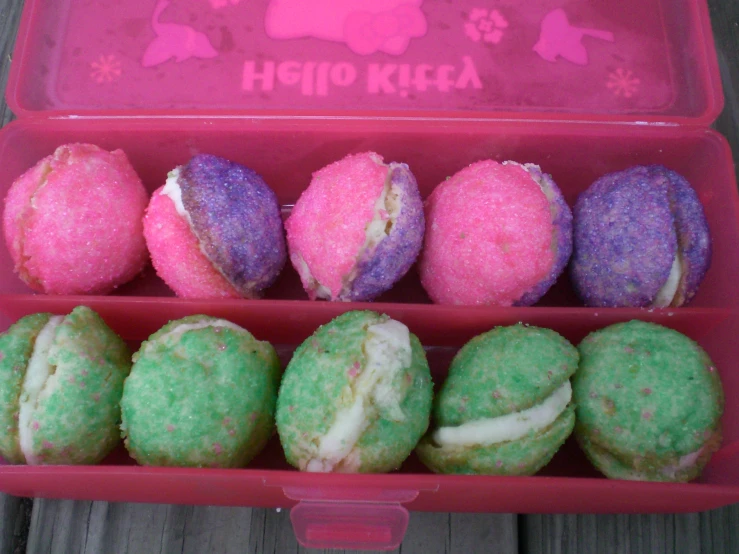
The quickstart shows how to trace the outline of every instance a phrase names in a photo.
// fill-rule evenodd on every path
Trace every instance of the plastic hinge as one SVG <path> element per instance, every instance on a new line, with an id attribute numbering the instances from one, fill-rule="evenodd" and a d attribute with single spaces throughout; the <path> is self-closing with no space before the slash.
<path id="1" fill-rule="evenodd" d="M 418 495 L 418 491 L 361 489 L 341 490 L 311 489 L 294 487 L 286 487 L 282 490 L 288 498 L 300 501 L 291 510 L 290 516 L 296 538 L 301 545 L 308 548 L 370 550 L 392 550 L 399 547 L 404 537 L 409 521 L 409 511 L 400 503 L 413 501 Z"/>

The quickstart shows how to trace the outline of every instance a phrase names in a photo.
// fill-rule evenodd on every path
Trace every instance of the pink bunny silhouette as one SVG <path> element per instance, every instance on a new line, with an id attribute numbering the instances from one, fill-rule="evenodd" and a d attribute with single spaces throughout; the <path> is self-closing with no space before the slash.
<path id="1" fill-rule="evenodd" d="M 271 0 L 265 19 L 265 29 L 268 36 L 274 39 L 286 39 L 309 37 L 345 43 L 355 54 L 366 55 L 379 51 L 395 55 L 405 53 L 411 38 L 424 36 L 427 30 L 427 22 L 420 8 L 423 0 Z"/>
<path id="2" fill-rule="evenodd" d="M 544 60 L 554 62 L 560 57 L 579 65 L 588 65 L 588 54 L 582 43 L 583 36 L 588 36 L 611 42 L 615 40 L 612 32 L 600 30 L 574 27 L 570 25 L 566 13 L 561 9 L 556 9 L 546 15 L 541 24 L 541 32 L 539 40 L 533 48 Z"/>
<path id="3" fill-rule="evenodd" d="M 142 58 L 142 65 L 148 68 L 165 62 L 174 57 L 177 63 L 193 57 L 202 58 L 212 58 L 218 55 L 206 35 L 194 30 L 191 26 L 169 23 L 159 23 L 159 17 L 169 4 L 171 0 L 159 0 L 152 16 L 152 28 L 157 36 L 148 46 Z"/>

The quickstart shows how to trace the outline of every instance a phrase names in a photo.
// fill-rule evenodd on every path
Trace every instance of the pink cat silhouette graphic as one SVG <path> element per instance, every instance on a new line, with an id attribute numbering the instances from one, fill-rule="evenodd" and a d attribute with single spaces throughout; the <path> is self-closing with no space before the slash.
<path id="1" fill-rule="evenodd" d="M 186 25 L 169 23 L 159 23 L 159 17 L 169 4 L 171 0 L 159 0 L 152 16 L 152 27 L 157 37 L 148 46 L 142 58 L 142 66 L 147 67 L 158 65 L 174 57 L 176 62 L 181 62 L 192 57 L 203 58 L 212 58 L 218 55 L 206 35 Z"/>
<path id="2" fill-rule="evenodd" d="M 288 39 L 308 37 L 345 43 L 354 53 L 366 55 L 379 51 L 398 56 L 405 52 L 412 38 L 424 36 L 427 30 L 426 18 L 420 8 L 423 0 L 271 0 L 265 17 L 265 29 L 268 36 L 274 39 Z"/>
<path id="3" fill-rule="evenodd" d="M 541 32 L 539 40 L 533 48 L 544 60 L 554 62 L 559 57 L 579 65 L 588 65 L 588 54 L 582 42 L 583 36 L 588 36 L 611 42 L 615 40 L 612 32 L 600 30 L 574 27 L 570 25 L 566 13 L 561 9 L 555 9 L 544 17 L 541 26 Z"/>

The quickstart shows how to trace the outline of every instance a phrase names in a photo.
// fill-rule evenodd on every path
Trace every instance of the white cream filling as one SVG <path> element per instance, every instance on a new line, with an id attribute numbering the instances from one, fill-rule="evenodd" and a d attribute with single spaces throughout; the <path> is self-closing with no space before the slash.
<path id="1" fill-rule="evenodd" d="M 19 411 L 19 441 L 21 451 L 27 463 L 35 465 L 40 462 L 33 452 L 33 421 L 40 394 L 46 385 L 52 373 L 52 368 L 48 361 L 49 353 L 53 345 L 57 327 L 63 322 L 64 316 L 52 316 L 40 332 L 35 341 L 31 357 L 28 364 L 21 389 Z"/>
<path id="2" fill-rule="evenodd" d="M 168 196 L 173 202 L 178 213 L 187 220 L 190 225 L 192 224 L 189 213 L 184 206 L 182 198 L 182 192 L 179 183 L 181 168 L 177 167 L 168 173 L 165 184 L 160 193 L 162 195 Z"/>
<path id="3" fill-rule="evenodd" d="M 656 296 L 652 306 L 660 308 L 667 307 L 671 305 L 677 293 L 682 276 L 682 257 L 678 251 L 673 261 L 669 275 L 667 280 Z"/>
<path id="4" fill-rule="evenodd" d="M 403 392 L 392 386 L 393 381 L 399 372 L 411 365 L 412 355 L 409 329 L 401 323 L 391 319 L 385 322 L 369 326 L 363 347 L 366 359 L 364 368 L 353 383 L 353 387 L 347 386 L 341 395 L 353 399 L 349 406 L 337 410 L 334 421 L 327 433 L 319 438 L 316 456 L 308 461 L 306 467 L 307 471 L 320 472 L 330 472 L 350 455 L 360 437 L 369 425 L 375 412 L 379 411 L 392 420 L 401 422 L 405 420 L 405 415 L 400 407 Z"/>
<path id="5" fill-rule="evenodd" d="M 296 270 L 297 270 L 304 284 L 305 282 L 309 288 L 313 289 L 317 298 L 328 300 L 331 300 L 331 291 L 315 279 L 312 274 L 309 267 L 303 258 L 303 257 L 296 253 L 290 256 L 294 263 L 297 262 Z"/>
<path id="6" fill-rule="evenodd" d="M 523 411 L 508 414 L 494 418 L 487 418 L 469 422 L 455 427 L 441 427 L 433 433 L 433 439 L 440 447 L 455 446 L 488 445 L 517 440 L 532 432 L 537 432 L 551 426 L 564 411 L 572 398 L 572 389 L 569 379 L 541 403 Z"/>

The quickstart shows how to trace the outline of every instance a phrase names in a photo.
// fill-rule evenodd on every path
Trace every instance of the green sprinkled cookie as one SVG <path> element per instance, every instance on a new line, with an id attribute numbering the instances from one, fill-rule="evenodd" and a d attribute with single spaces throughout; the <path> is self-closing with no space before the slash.
<path id="1" fill-rule="evenodd" d="M 120 402 L 124 381 L 131 368 L 130 352 L 125 344 L 93 310 L 79 305 L 67 317 L 43 313 L 30 315 L 21 319 L 0 336 L 0 455 L 11 463 L 44 464 L 94 464 L 102 460 L 119 442 Z"/>
<path id="2" fill-rule="evenodd" d="M 286 370 L 280 389 L 276 419 L 279 436 L 288 462 L 304 471 L 325 472 L 377 473 L 397 469 L 408 456 L 427 429 L 429 422 L 433 390 L 429 367 L 421 344 L 405 325 L 384 315 L 369 311 L 352 311 L 342 315 L 320 328 L 297 349 Z"/>
<path id="3" fill-rule="evenodd" d="M 552 330 L 520 325 L 498 327 L 469 341 L 456 355 L 434 404 L 435 430 L 424 437 L 416 449 L 419 458 L 433 471 L 443 473 L 504 475 L 533 475 L 548 463 L 573 430 L 574 406 L 570 403 L 572 391 L 569 379 L 577 369 L 579 353 L 567 340 Z"/>
<path id="4" fill-rule="evenodd" d="M 609 478 L 637 480 L 686 482 L 697 477 L 721 442 L 720 420 L 724 402 L 721 382 L 716 368 L 703 349 L 695 342 L 678 332 L 660 325 L 636 321 L 611 326 L 588 335 L 580 344 L 581 364 L 573 382 L 573 395 L 577 406 L 575 435 L 581 447 L 594 465 Z"/>
<path id="5" fill-rule="evenodd" d="M 134 364 L 130 375 L 126 380 L 121 404 L 122 414 L 121 428 L 126 447 L 133 458 L 143 465 L 228 468 L 245 466 L 265 445 L 274 432 L 274 412 L 280 376 L 280 364 L 274 348 L 267 342 L 258 341 L 246 330 L 228 321 L 203 315 L 195 315 L 168 323 L 143 343 L 133 358 Z"/>

